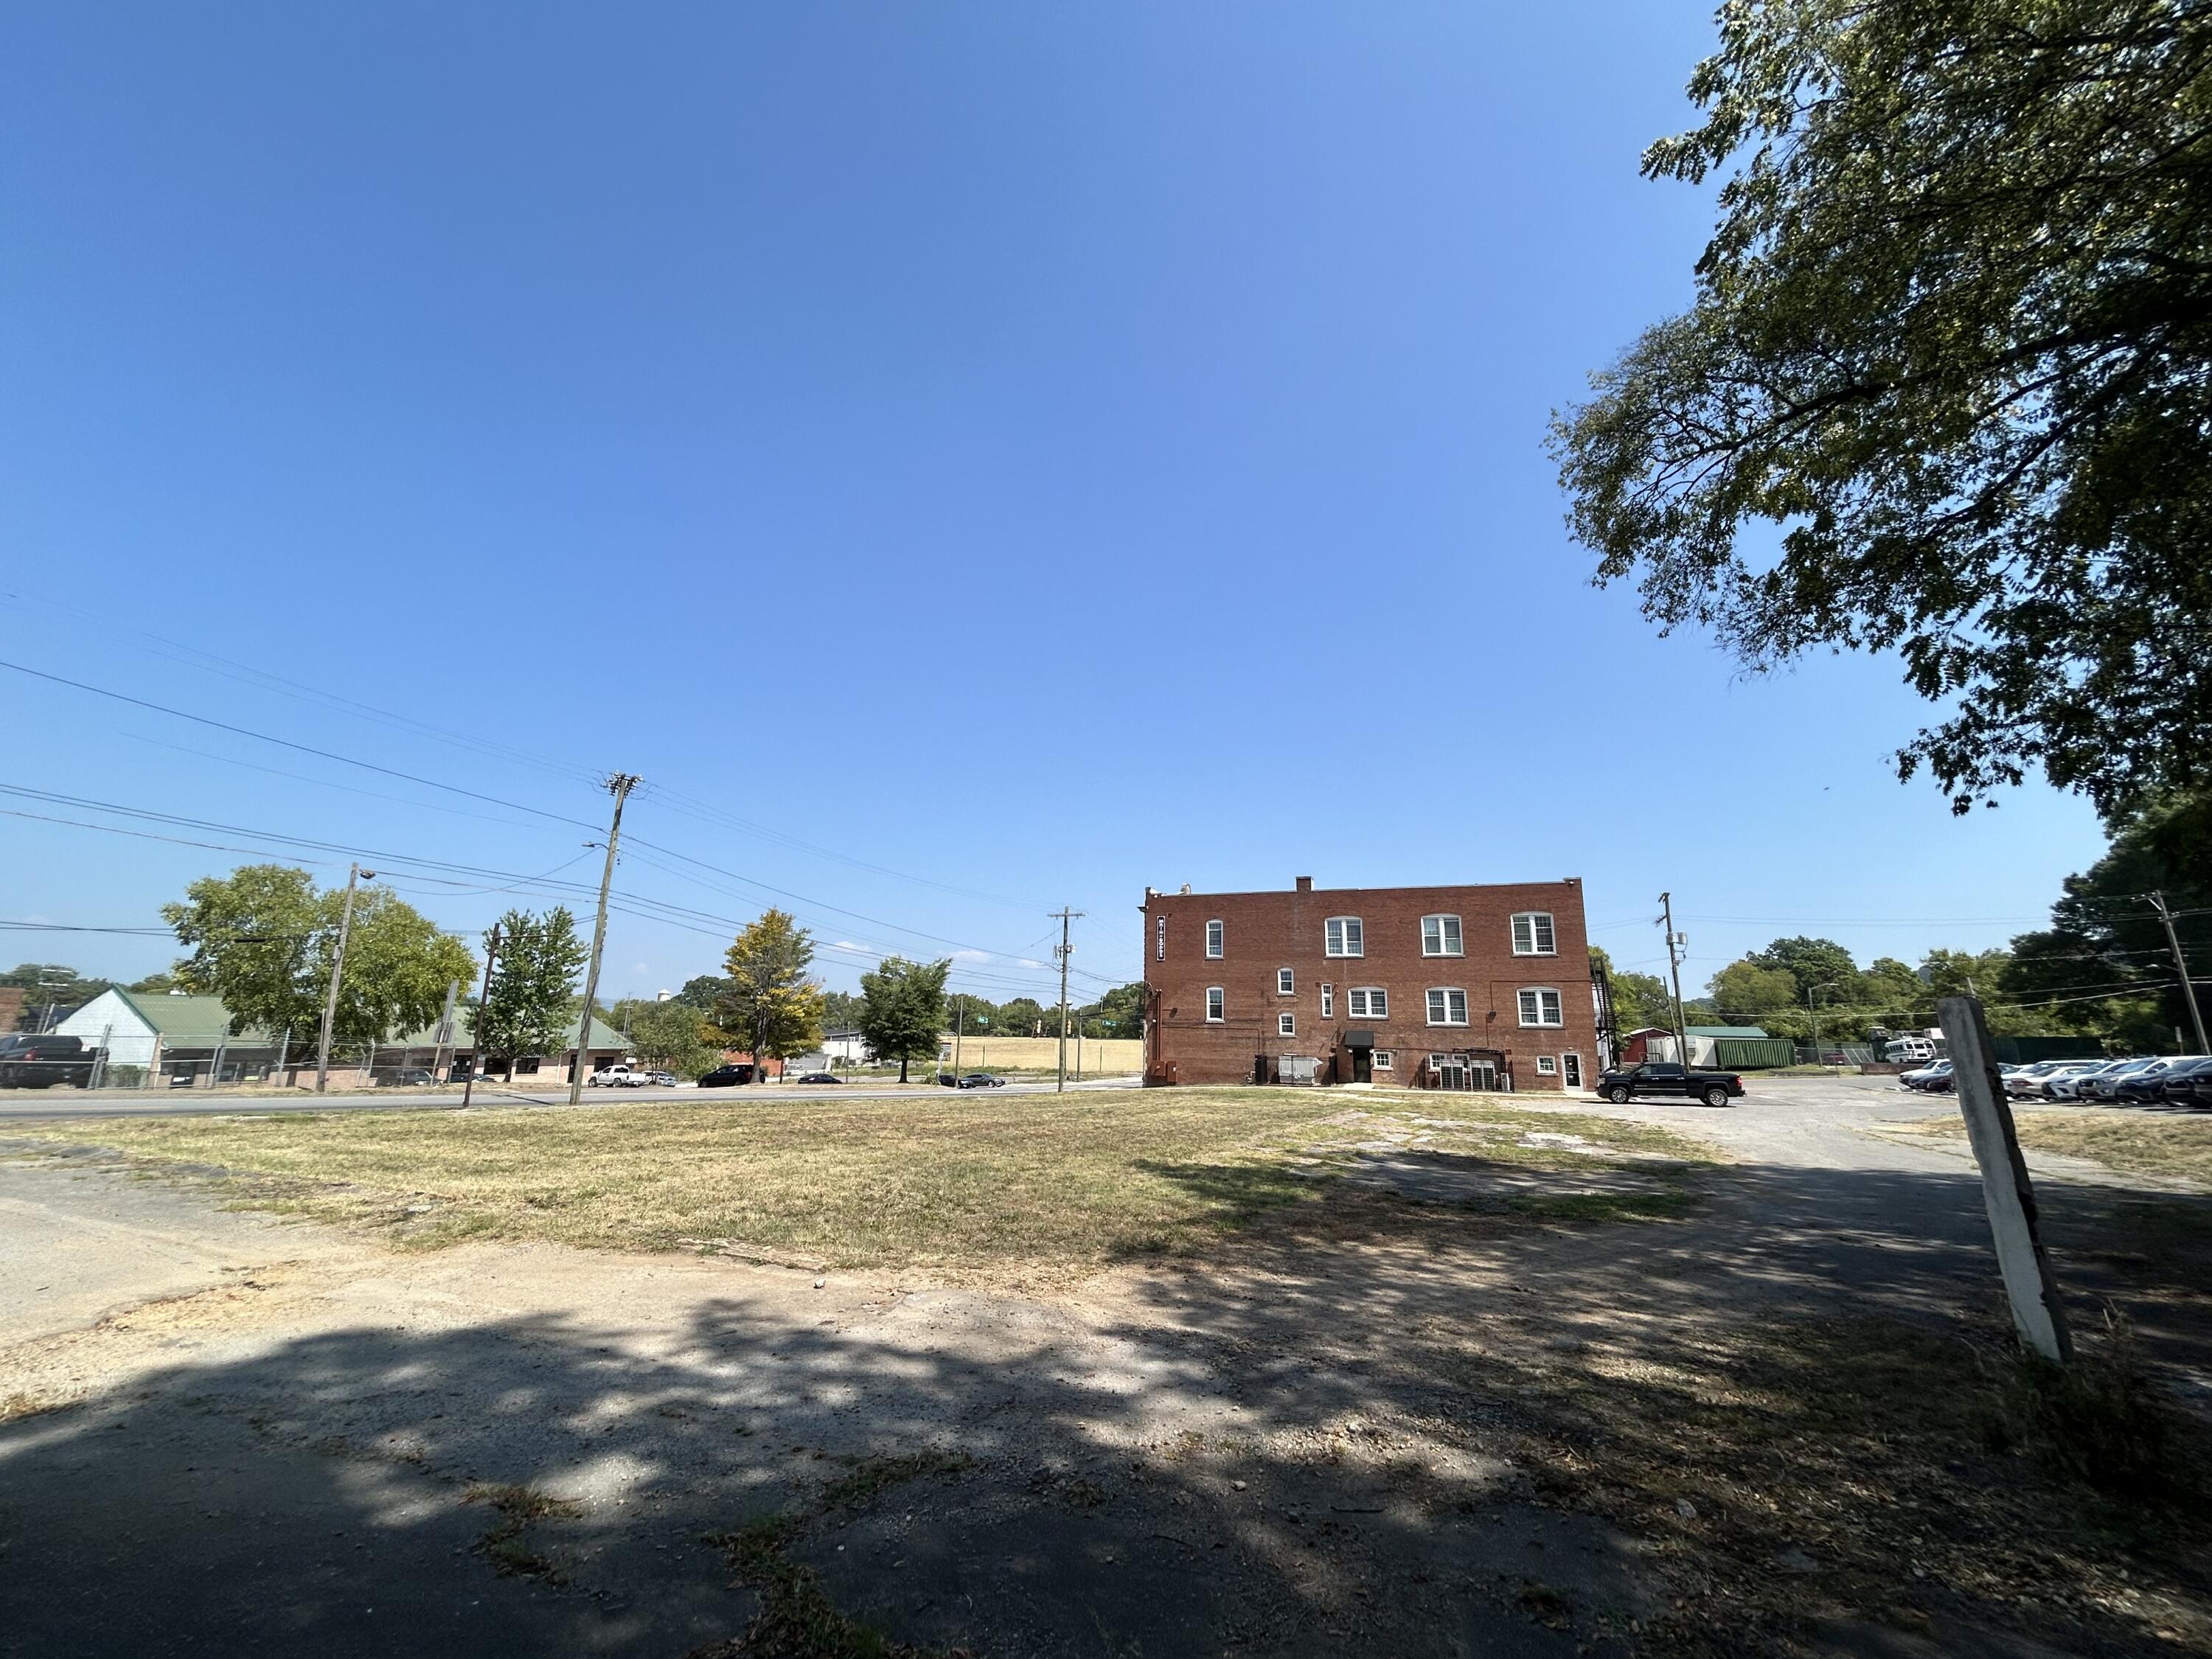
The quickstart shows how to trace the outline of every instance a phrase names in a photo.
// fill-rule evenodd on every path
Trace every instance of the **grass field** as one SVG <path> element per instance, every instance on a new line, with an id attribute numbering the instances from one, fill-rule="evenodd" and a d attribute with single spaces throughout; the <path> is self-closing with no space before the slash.
<path id="1" fill-rule="evenodd" d="M 1268 1210 L 1312 1197 L 1363 1140 L 1382 1136 L 1485 1162 L 1559 1171 L 1616 1165 L 1620 1153 L 1657 1152 L 1699 1162 L 1705 1149 L 1660 1128 L 1587 1115 L 1516 1110 L 1492 1097 L 1460 1097 L 1449 1107 L 1373 1094 L 1358 1103 L 1309 1091 L 1241 1088 L 1086 1091 L 1077 1097 L 927 1094 L 874 1101 L 690 1102 L 566 1109 L 106 1120 L 71 1126 L 73 1137 L 118 1152 L 147 1174 L 214 1183 L 240 1204 L 334 1221 L 382 1224 L 396 1243 L 426 1249 L 476 1237 L 651 1250 L 714 1246 L 844 1267 L 969 1267 L 1022 1263 L 1073 1269 L 1195 1246 Z"/>
<path id="2" fill-rule="evenodd" d="M 2024 1148 L 2098 1162 L 2123 1173 L 2179 1178 L 2212 1188 L 2212 1117 L 2122 1110 L 2104 1111 L 2074 1109 L 2041 1110 L 2015 1108 L 2015 1125 Z M 1931 1120 L 1922 1132 L 1965 1139 L 1964 1123 L 1954 1118 Z"/>

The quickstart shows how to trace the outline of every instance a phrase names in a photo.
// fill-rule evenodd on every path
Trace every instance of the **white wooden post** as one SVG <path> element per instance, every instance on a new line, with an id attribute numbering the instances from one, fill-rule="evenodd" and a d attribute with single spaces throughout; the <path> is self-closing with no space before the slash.
<path id="1" fill-rule="evenodd" d="M 1982 1180 L 2000 1270 L 2020 1339 L 2045 1359 L 2061 1364 L 2071 1358 L 2070 1337 L 2058 1292 L 2039 1235 L 2036 1203 L 1979 1001 L 1973 997 L 1948 997 L 1938 1001 L 1938 1019 L 1950 1048 L 1954 1085 Z"/>

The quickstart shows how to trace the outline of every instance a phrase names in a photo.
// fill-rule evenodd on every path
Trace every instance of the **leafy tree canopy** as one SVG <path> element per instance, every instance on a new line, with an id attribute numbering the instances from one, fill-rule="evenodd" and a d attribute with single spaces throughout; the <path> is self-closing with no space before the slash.
<path id="1" fill-rule="evenodd" d="M 1808 988 L 1822 1000 L 1840 1000 L 1856 994 L 1861 975 L 1850 951 L 1832 939 L 1801 937 L 1775 939 L 1764 950 L 1751 953 L 1747 960 L 1761 967 L 1786 970 L 1796 981 L 1795 1000 L 1801 1001 Z"/>
<path id="2" fill-rule="evenodd" d="M 229 1014 L 233 1035 L 256 1025 L 302 1040 L 319 1028 L 343 902 L 343 890 L 319 891 L 306 871 L 275 865 L 241 866 L 227 878 L 206 878 L 190 884 L 185 902 L 163 906 L 163 915 L 191 954 L 175 964 L 176 983 L 189 991 L 219 996 Z M 475 967 L 468 951 L 388 890 L 370 884 L 357 890 L 332 1036 L 340 1045 L 364 1044 L 432 1024 L 441 1014 L 449 984 L 471 978 Z"/>
<path id="3" fill-rule="evenodd" d="M 493 1057 L 507 1061 L 510 1073 L 517 1058 L 562 1054 L 580 1011 L 576 979 L 589 954 L 566 907 L 556 907 L 542 914 L 512 908 L 497 922 L 498 946 L 484 1006 L 476 1012 L 472 1030 L 479 1066 Z"/>
<path id="4" fill-rule="evenodd" d="M 1720 48 L 1690 80 L 1704 124 L 1645 152 L 1646 176 L 1696 181 L 1727 171 L 1690 311 L 1650 329 L 1552 429 L 1574 534 L 1599 555 L 1599 580 L 1635 580 L 1645 614 L 1662 627 L 1705 626 L 1754 668 L 1820 647 L 1897 651 L 1911 685 L 1951 712 L 1899 751 L 1902 776 L 1926 764 L 1960 811 L 2039 766 L 2053 784 L 2083 789 L 2108 815 L 2212 770 L 2212 10 L 2200 0 L 1741 0 L 1720 9 Z"/>
<path id="5" fill-rule="evenodd" d="M 1754 958 L 1730 963 L 1713 977 L 1711 988 L 1713 1002 L 1726 1024 L 1766 1026 L 1774 1023 L 1778 1015 L 1793 1019 L 1802 1010 L 1798 982 L 1789 969 L 1763 965 Z"/>
<path id="6" fill-rule="evenodd" d="M 631 1051 L 643 1065 L 668 1070 L 680 1076 L 702 1074 L 717 1063 L 718 1049 L 707 1037 L 710 1028 L 708 1017 L 695 1006 L 678 997 L 666 1000 L 635 1000 L 617 1004 L 609 1015 L 612 1021 L 629 1032 Z"/>
<path id="7" fill-rule="evenodd" d="M 1103 994 L 1097 1002 L 1083 1011 L 1081 1028 L 1087 1036 L 1134 1039 L 1141 1037 L 1146 987 L 1140 981 L 1118 986 Z"/>
<path id="8" fill-rule="evenodd" d="M 802 1052 L 820 1040 L 825 997 L 810 972 L 814 951 L 811 936 L 790 915 L 772 908 L 738 934 L 726 956 L 726 988 L 716 1000 L 713 1018 L 730 1046 L 748 1050 L 759 1063 Z"/>
<path id="9" fill-rule="evenodd" d="M 687 981 L 672 1000 L 693 1007 L 702 1013 L 711 1013 L 716 999 L 726 990 L 726 981 L 717 975 L 699 975 Z"/>
<path id="10" fill-rule="evenodd" d="M 879 1059 L 896 1059 L 900 1064 L 900 1081 L 908 1081 L 908 1061 L 924 1057 L 934 1060 L 945 1024 L 945 985 L 951 965 L 949 959 L 924 963 L 892 957 L 884 958 L 877 969 L 861 975 L 862 1007 L 859 1029 L 869 1049 Z"/>
<path id="11" fill-rule="evenodd" d="M 998 1022 L 992 1034 L 1012 1036 L 1032 1036 L 1042 1034 L 1056 1036 L 1058 1028 L 1056 1010 L 1052 1017 L 1049 1031 L 1046 1031 L 1047 1011 L 1036 1000 L 1025 996 L 1015 998 L 1000 1006 Z"/>
<path id="12" fill-rule="evenodd" d="M 1603 946 L 1589 946 L 1591 959 L 1607 971 L 1614 1019 L 1619 1033 L 1653 1028 L 1674 1029 L 1674 1005 L 1667 981 L 1658 975 L 1616 968 Z"/>

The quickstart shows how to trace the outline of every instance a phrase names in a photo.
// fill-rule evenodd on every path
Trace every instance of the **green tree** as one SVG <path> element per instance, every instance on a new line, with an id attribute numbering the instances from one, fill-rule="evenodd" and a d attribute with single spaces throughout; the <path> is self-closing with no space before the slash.
<path id="1" fill-rule="evenodd" d="M 1977 953 L 1936 948 L 1923 957 L 1920 975 L 1930 1007 L 1936 999 L 1963 994 L 1977 995 L 1986 1002 L 1999 1000 L 2004 977 L 2010 963 L 2010 952 L 1996 949 Z"/>
<path id="2" fill-rule="evenodd" d="M 486 1000 L 477 1014 L 472 1028 L 477 1066 L 488 1070 L 491 1058 L 503 1059 L 510 1080 L 519 1059 L 564 1053 L 580 1013 L 576 979 L 589 954 L 566 907 L 556 907 L 542 914 L 512 908 L 497 923 L 499 943 Z"/>
<path id="3" fill-rule="evenodd" d="M 1054 1010 L 1047 1030 L 1047 1011 L 1034 999 L 1024 996 L 1016 998 L 1000 1006 L 999 1012 L 1000 1023 L 995 1034 L 1011 1036 L 1033 1036 L 1040 1034 L 1056 1035 L 1058 1030 L 1057 1009 Z"/>
<path id="4" fill-rule="evenodd" d="M 1867 1008 L 1871 1019 L 1892 1027 L 1929 1024 L 1929 1019 L 1916 1017 L 1933 1011 L 1925 988 L 1914 969 L 1897 957 L 1877 957 L 1861 975 L 1857 1000 Z"/>
<path id="5" fill-rule="evenodd" d="M 185 901 L 164 906 L 162 915 L 191 954 L 175 964 L 175 981 L 187 990 L 221 998 L 234 1035 L 257 1025 L 303 1040 L 320 1027 L 343 902 L 342 890 L 319 891 L 306 871 L 275 865 L 240 866 L 227 878 L 204 878 L 188 887 Z M 467 949 L 386 889 L 370 884 L 357 890 L 332 1030 L 337 1046 L 365 1045 L 429 1024 L 439 1018 L 450 982 L 471 979 L 475 966 Z"/>
<path id="6" fill-rule="evenodd" d="M 1091 1022 L 1085 1026 L 1086 1034 L 1106 1038 L 1137 1039 L 1142 1036 L 1146 988 L 1142 981 L 1121 985 L 1107 991 L 1086 1013 Z"/>
<path id="7" fill-rule="evenodd" d="M 757 1077 L 763 1076 L 766 1060 L 802 1052 L 820 1040 L 824 1000 L 821 987 L 809 974 L 814 953 L 811 936 L 790 915 L 772 908 L 738 934 L 726 956 L 726 988 L 716 1000 L 714 1020 L 732 1047 L 745 1048 L 754 1056 Z"/>
<path id="8" fill-rule="evenodd" d="M 1613 967 L 1609 953 L 1602 946 L 1589 946 L 1590 957 L 1607 974 L 1616 1028 L 1620 1036 L 1640 1029 L 1674 1029 L 1674 1006 L 1668 982 L 1661 975 Z"/>
<path id="9" fill-rule="evenodd" d="M 986 1036 L 1000 1029 L 997 1006 L 987 1000 L 965 992 L 948 996 L 951 1018 L 947 1030 L 957 1029 L 963 1036 Z"/>
<path id="10" fill-rule="evenodd" d="M 949 958 L 923 964 L 892 956 L 883 960 L 876 970 L 861 975 L 862 1007 L 859 1029 L 869 1049 L 879 1059 L 896 1059 L 900 1065 L 900 1082 L 908 1081 L 908 1060 L 922 1058 L 935 1059 L 945 1023 L 945 986 L 951 965 Z"/>
<path id="11" fill-rule="evenodd" d="M 1650 328 L 1552 428 L 1574 535 L 1598 554 L 1600 580 L 1634 580 L 1646 615 L 1664 628 L 1705 627 L 1755 669 L 1825 647 L 1897 652 L 1913 689 L 1953 712 L 1898 752 L 1902 776 L 1926 765 L 1960 811 L 2035 768 L 2112 811 L 2212 774 L 2212 14 L 2195 0 L 1764 0 L 1721 8 L 1719 50 L 1690 79 L 1703 124 L 1645 151 L 1645 176 L 1700 182 L 1726 172 L 1689 312 Z"/>
<path id="12" fill-rule="evenodd" d="M 826 1030 L 858 1030 L 862 1016 L 862 999 L 852 994 L 826 989 L 823 994 L 822 1021 Z"/>
<path id="13" fill-rule="evenodd" d="M 1786 969 L 1797 984 L 1797 1001 L 1802 1004 L 1805 990 L 1811 989 L 1824 1001 L 1843 1000 L 1858 994 L 1861 974 L 1849 950 L 1833 940 L 1801 936 L 1774 940 L 1762 951 L 1749 953 L 1745 960 L 1764 968 Z"/>
<path id="14" fill-rule="evenodd" d="M 700 975 L 687 981 L 673 999 L 694 1008 L 703 1014 L 711 1014 L 716 1000 L 726 989 L 726 981 L 716 975 Z"/>
<path id="15" fill-rule="evenodd" d="M 83 975 L 65 964 L 27 963 L 0 974 L 0 987 L 21 987 L 26 993 L 19 1018 L 23 1028 L 33 1029 L 64 1019 L 112 987 L 112 981 Z"/>
<path id="16" fill-rule="evenodd" d="M 1766 966 L 1749 957 L 1729 964 L 1713 976 L 1709 989 L 1724 1024 L 1767 1026 L 1782 1025 L 1795 1030 L 1804 1010 L 1797 981 L 1787 969 Z"/>
<path id="17" fill-rule="evenodd" d="M 613 1013 L 629 1032 L 632 1052 L 643 1063 L 682 1075 L 696 1075 L 712 1067 L 717 1060 L 717 1048 L 707 1037 L 710 1028 L 707 1016 L 687 1002 L 673 998 L 665 1001 L 642 1000 L 617 1006 Z"/>

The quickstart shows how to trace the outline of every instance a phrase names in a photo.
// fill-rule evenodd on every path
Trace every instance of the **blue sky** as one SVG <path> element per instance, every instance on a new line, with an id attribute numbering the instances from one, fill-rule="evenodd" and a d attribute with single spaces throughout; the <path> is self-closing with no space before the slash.
<path id="1" fill-rule="evenodd" d="M 1701 638 L 1659 639 L 1566 538 L 1543 426 L 1640 327 L 1682 306 L 1710 213 L 1699 193 L 1637 178 L 1642 145 L 1692 118 L 1680 88 L 1711 38 L 1705 4 L 1417 5 L 449 5 L 25 6 L 9 11 L 0 83 L 0 658 L 493 798 L 476 800 L 0 671 L 14 780 L 56 793 L 478 870 L 593 880 L 594 772 L 640 773 L 605 987 L 646 994 L 718 965 L 722 925 L 787 892 L 847 987 L 870 951 L 952 952 L 969 988 L 998 998 L 1046 986 L 1050 908 L 1074 905 L 1079 992 L 1140 973 L 1136 908 L 1146 884 L 1225 889 L 1583 877 L 1595 936 L 1625 964 L 1659 958 L 1653 896 L 1674 890 L 1696 980 L 1778 933 L 1828 933 L 1867 957 L 1996 943 L 2034 922 L 2102 842 L 2087 806 L 2037 786 L 1964 820 L 1887 758 L 1928 716 L 1887 661 L 1829 658 L 1750 679 Z M 128 927 L 239 854 L 0 817 L 0 918 Z M 134 975 L 172 954 L 157 938 L 0 933 L 0 953 Z M 443 925 L 476 931 L 518 895 L 418 864 L 400 886 Z M 0 805 L 220 843 L 237 837 L 16 798 Z"/>

